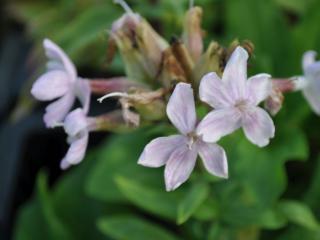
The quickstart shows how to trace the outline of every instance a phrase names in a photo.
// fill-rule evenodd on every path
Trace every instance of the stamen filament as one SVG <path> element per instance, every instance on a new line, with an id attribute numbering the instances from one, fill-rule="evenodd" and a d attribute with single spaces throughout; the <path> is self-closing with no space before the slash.
<path id="1" fill-rule="evenodd" d="M 102 97 L 97 99 L 98 102 L 102 103 L 102 101 L 108 98 L 113 97 L 128 97 L 128 94 L 127 93 L 119 92 L 112 92 L 114 93 L 107 94 Z"/>
<path id="2" fill-rule="evenodd" d="M 194 0 L 189 0 L 189 9 L 193 8 L 194 6 Z"/>
<path id="3" fill-rule="evenodd" d="M 126 13 L 130 14 L 134 14 L 134 13 L 127 3 L 123 0 L 114 0 L 115 5 L 116 4 L 119 4 L 124 10 Z"/>

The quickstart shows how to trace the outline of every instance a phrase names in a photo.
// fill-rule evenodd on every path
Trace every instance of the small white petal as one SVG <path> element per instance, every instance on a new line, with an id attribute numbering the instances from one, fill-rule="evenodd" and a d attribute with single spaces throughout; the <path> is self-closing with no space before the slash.
<path id="1" fill-rule="evenodd" d="M 67 94 L 47 106 L 45 115 L 44 116 L 44 121 L 47 127 L 51 128 L 64 121 L 64 119 L 70 110 L 74 102 L 75 98 L 73 94 Z"/>
<path id="2" fill-rule="evenodd" d="M 68 91 L 70 91 L 70 84 L 68 79 L 68 75 L 63 71 L 55 70 L 54 71 L 50 71 L 44 74 L 35 81 L 33 85 L 31 90 L 31 94 L 37 99 L 43 101 L 53 100 L 54 99 L 60 97 L 66 93 Z"/>
<path id="3" fill-rule="evenodd" d="M 164 137 L 160 137 L 153 140 L 148 144 L 145 146 L 144 150 L 139 159 L 138 164 L 148 167 L 159 167 L 165 164 L 168 160 L 173 151 L 177 148 L 183 145 L 186 145 L 187 139 L 185 136 L 181 135 L 172 135 L 174 136 Z"/>
<path id="4" fill-rule="evenodd" d="M 63 64 L 63 63 L 60 62 L 55 60 L 49 60 L 46 65 L 48 71 L 51 71 L 58 70 L 66 72 L 66 70 Z"/>
<path id="5" fill-rule="evenodd" d="M 312 84 L 312 83 L 305 88 L 303 90 L 303 94 L 306 99 L 314 112 L 318 115 L 320 115 L 320 79 L 319 77 L 319 81 Z"/>
<path id="6" fill-rule="evenodd" d="M 228 178 L 228 166 L 226 154 L 223 148 L 220 146 L 216 144 L 212 143 L 199 142 L 198 147 L 199 154 L 202 159 L 202 160 L 207 171 L 212 174 L 216 176 L 224 178 Z"/>
<path id="7" fill-rule="evenodd" d="M 270 77 L 272 77 L 268 74 L 259 74 L 249 78 L 247 82 L 248 90 L 247 95 L 248 93 L 248 98 L 254 105 L 258 105 L 261 101 L 263 101 L 271 94 L 272 88 L 272 83 Z"/>
<path id="8" fill-rule="evenodd" d="M 220 109 L 212 111 L 204 117 L 202 121 L 199 124 L 197 128 L 197 134 L 202 137 L 205 142 L 216 142 L 222 137 L 231 133 L 237 129 L 241 126 L 241 114 L 237 109 L 233 108 L 228 108 L 224 109 Z"/>
<path id="9" fill-rule="evenodd" d="M 171 155 L 165 167 L 165 176 L 166 190 L 169 191 L 175 190 L 177 188 L 188 179 L 194 168 L 196 161 L 197 156 L 197 152 L 195 148 L 191 150 L 186 146 L 182 146 L 178 148 L 171 154 Z"/>
<path id="10" fill-rule="evenodd" d="M 84 158 L 88 142 L 88 132 L 84 131 L 81 136 L 72 142 L 68 151 L 66 155 L 61 162 L 61 167 L 67 167 L 70 165 L 74 165 L 80 163 L 83 159 Z"/>
<path id="11" fill-rule="evenodd" d="M 60 168 L 63 170 L 69 169 L 68 168 L 72 165 L 68 162 L 67 162 L 65 158 L 61 161 L 60 166 Z"/>
<path id="12" fill-rule="evenodd" d="M 193 131 L 195 127 L 196 121 L 196 116 L 194 98 L 193 91 L 190 84 L 182 83 L 178 83 L 175 88 L 169 100 L 167 107 L 167 114 L 172 123 L 181 133 L 185 135 Z"/>
<path id="13" fill-rule="evenodd" d="M 72 62 L 63 50 L 53 42 L 51 40 L 47 39 L 45 39 L 43 43 L 46 53 L 47 57 L 51 60 L 55 61 L 60 62 L 62 63 L 65 69 L 70 76 L 71 81 L 75 81 L 77 76 L 76 68 Z"/>
<path id="14" fill-rule="evenodd" d="M 223 83 L 221 79 L 218 77 L 216 73 L 212 72 L 205 75 L 202 79 L 200 83 L 199 91 L 200 99 L 204 102 L 208 103 L 211 107 L 218 109 L 219 108 L 228 107 L 232 105 L 233 100 L 225 88 Z"/>
<path id="15" fill-rule="evenodd" d="M 76 95 L 79 99 L 83 107 L 83 111 L 87 114 L 89 110 L 90 105 L 91 89 L 88 80 L 82 79 L 78 79 L 76 83 Z"/>
<path id="16" fill-rule="evenodd" d="M 232 97 L 237 100 L 243 98 L 246 94 L 246 90 L 247 70 L 247 66 L 248 54 L 246 50 L 241 47 L 237 47 L 232 54 L 230 58 L 227 63 L 223 73 L 222 80 L 226 85 Z"/>
<path id="17" fill-rule="evenodd" d="M 302 64 L 304 71 L 307 71 L 308 67 L 314 63 L 315 63 L 317 54 L 315 51 L 308 51 L 304 53 L 302 60 Z"/>
<path id="18" fill-rule="evenodd" d="M 252 110 L 247 112 L 243 115 L 242 121 L 244 132 L 249 141 L 261 147 L 268 145 L 269 141 L 269 139 L 274 137 L 275 129 L 273 121 L 266 111 L 260 108 L 261 107 L 257 107 Z"/>
<path id="19" fill-rule="evenodd" d="M 88 121 L 87 120 L 86 115 L 82 109 L 80 108 L 78 108 L 74 110 L 67 115 L 64 122 L 64 128 L 66 133 L 70 136 L 75 136 L 84 130 L 86 130 L 88 125 Z"/>

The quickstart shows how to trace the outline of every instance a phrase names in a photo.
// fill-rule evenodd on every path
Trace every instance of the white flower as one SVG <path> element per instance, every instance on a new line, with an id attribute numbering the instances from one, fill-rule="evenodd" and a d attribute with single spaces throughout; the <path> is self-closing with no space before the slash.
<path id="1" fill-rule="evenodd" d="M 64 123 L 64 127 L 65 131 L 68 135 L 68 143 L 71 145 L 66 155 L 62 160 L 60 165 L 62 169 L 66 169 L 72 165 L 75 165 L 81 162 L 84 158 L 88 142 L 90 128 L 92 123 L 92 119 L 87 117 L 85 112 L 82 108 L 77 108 L 68 114 L 65 119 Z"/>
<path id="2" fill-rule="evenodd" d="M 160 137 L 153 140 L 146 146 L 139 159 L 138 163 L 144 166 L 151 167 L 159 167 L 165 164 L 165 178 L 166 190 L 169 191 L 176 189 L 178 187 L 188 179 L 195 165 L 198 153 L 200 155 L 207 171 L 214 175 L 225 178 L 228 178 L 228 170 L 226 154 L 222 147 L 214 143 L 207 143 L 202 141 L 201 137 L 198 133 L 196 119 L 195 105 L 194 100 L 193 91 L 190 85 L 185 83 L 178 83 L 167 105 L 167 115 L 174 126 L 180 131 L 181 135 L 174 135 L 167 137 Z"/>
<path id="3" fill-rule="evenodd" d="M 302 90 L 304 97 L 306 98 L 314 112 L 319 115 L 320 115 L 320 61 L 316 61 L 316 52 L 312 51 L 307 51 L 303 56 L 302 64 L 304 72 L 304 77 L 299 77 L 297 83 L 297 87 L 296 85 L 297 90 Z"/>
<path id="4" fill-rule="evenodd" d="M 247 138 L 253 143 L 261 147 L 265 146 L 269 143 L 269 139 L 274 137 L 275 128 L 272 120 L 266 111 L 259 107 L 258 104 L 267 98 L 271 91 L 272 87 L 269 74 L 259 74 L 252 77 L 247 80 L 247 64 L 248 54 L 242 47 L 237 47 L 231 56 L 225 68 L 222 79 L 219 78 L 216 73 L 210 73 L 204 76 L 200 84 L 200 99 L 215 109 L 206 116 L 198 126 L 198 132 L 203 135 L 203 140 L 209 142 L 213 142 L 217 141 L 222 137 L 233 132 L 238 128 L 242 127 Z"/>
<path id="5" fill-rule="evenodd" d="M 68 57 L 56 44 L 46 38 L 43 43 L 49 61 L 47 64 L 48 71 L 36 80 L 32 87 L 31 92 L 35 98 L 41 101 L 49 101 L 58 98 L 58 99 L 46 107 L 46 112 L 44 116 L 44 120 L 47 127 L 53 127 L 62 122 L 72 107 L 76 98 L 77 97 L 81 102 L 86 113 L 88 111 L 90 100 L 90 86 L 87 80 L 80 79 L 77 75 L 76 69 L 74 65 Z"/>

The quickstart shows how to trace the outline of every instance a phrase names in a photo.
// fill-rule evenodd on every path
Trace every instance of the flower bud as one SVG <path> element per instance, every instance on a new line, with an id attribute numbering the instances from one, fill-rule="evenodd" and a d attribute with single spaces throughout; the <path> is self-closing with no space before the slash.
<path id="1" fill-rule="evenodd" d="M 203 30 L 201 29 L 202 13 L 203 13 L 202 8 L 198 7 L 191 7 L 187 12 L 185 16 L 184 23 L 183 33 L 182 38 L 184 43 L 190 54 L 192 58 L 195 62 L 199 60 L 201 55 L 203 51 Z"/>
<path id="2" fill-rule="evenodd" d="M 273 89 L 270 96 L 266 99 L 265 103 L 265 107 L 272 116 L 274 116 L 279 112 L 282 107 L 283 102 L 284 98 L 284 97 L 281 91 L 277 89 L 273 88 Z"/>
<path id="3" fill-rule="evenodd" d="M 224 50 L 218 43 L 213 41 L 214 42 L 211 42 L 208 48 L 205 53 L 201 56 L 200 60 L 197 63 L 194 70 L 194 74 L 196 82 L 196 86 L 197 84 L 198 86 L 200 81 L 204 75 L 210 72 L 215 72 L 219 75 L 223 74 L 222 73 L 222 68 L 221 68 L 223 56 L 224 54 Z"/>
<path id="4" fill-rule="evenodd" d="M 171 46 L 172 52 L 175 57 L 181 66 L 186 75 L 187 82 L 193 82 L 193 74 L 194 62 L 186 47 L 183 42 L 176 38 L 173 38 L 171 42 Z"/>
<path id="5" fill-rule="evenodd" d="M 187 81 L 185 72 L 184 71 L 174 55 L 173 56 L 172 50 L 171 48 L 167 48 L 163 53 L 163 57 L 161 67 L 160 66 L 161 71 L 159 75 L 159 82 L 161 82 L 166 88 L 170 88 L 175 84 L 178 82 L 185 82 Z"/>
<path id="6" fill-rule="evenodd" d="M 158 73 L 162 58 L 162 53 L 168 46 L 167 42 L 153 29 L 149 23 L 138 14 L 134 13 L 127 13 L 115 22 L 113 24 L 111 32 L 111 38 L 109 41 L 109 49 L 108 58 L 112 60 L 113 52 L 113 41 L 117 46 L 122 56 L 125 66 L 128 78 L 136 81 L 152 83 Z"/>

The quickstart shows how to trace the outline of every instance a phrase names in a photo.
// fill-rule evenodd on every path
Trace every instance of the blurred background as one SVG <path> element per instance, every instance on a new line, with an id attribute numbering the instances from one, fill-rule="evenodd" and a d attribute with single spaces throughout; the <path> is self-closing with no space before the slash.
<path id="1" fill-rule="evenodd" d="M 162 129 L 139 131 L 123 136 L 116 136 L 104 133 L 91 134 L 87 160 L 64 173 L 59 168 L 59 163 L 69 146 L 65 143 L 66 136 L 61 129 L 45 129 L 42 119 L 45 105 L 34 102 L 28 93 L 33 82 L 43 71 L 46 61 L 42 47 L 43 38 L 50 38 L 65 50 L 77 66 L 80 77 L 108 77 L 121 75 L 125 71 L 119 55 L 111 65 L 106 64 L 107 35 L 106 31 L 124 11 L 110 0 L 5 0 L 0 5 L 0 190 L 0 239 L 34 240 L 39 239 L 207 239 L 227 240 L 232 239 L 246 240 L 255 239 L 320 239 L 320 157 L 320 118 L 313 113 L 299 92 L 287 95 L 282 112 L 275 117 L 277 135 L 271 145 L 264 149 L 257 149 L 246 142 L 240 132 L 221 141 L 229 156 L 231 179 L 224 183 L 208 176 L 204 185 L 195 175 L 190 182 L 174 193 L 165 193 L 161 169 L 146 169 L 136 166 L 135 162 L 145 143 L 152 137 L 164 133 Z M 212 39 L 227 47 L 234 39 L 252 41 L 256 48 L 250 65 L 249 73 L 267 72 L 276 77 L 286 77 L 302 74 L 301 57 L 306 50 L 320 51 L 320 0 L 195 0 L 195 4 L 203 8 L 203 28 L 205 32 L 205 47 Z M 183 17 L 190 4 L 185 0 L 127 0 L 129 5 L 148 20 L 156 30 L 168 40 L 172 37 L 181 35 Z M 93 98 L 92 115 L 114 108 L 116 103 L 98 105 Z M 198 200 L 191 196 L 203 196 Z"/>

